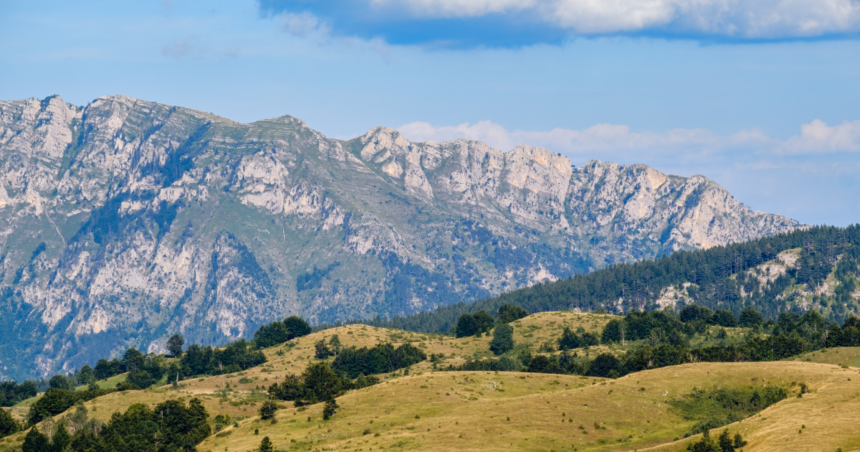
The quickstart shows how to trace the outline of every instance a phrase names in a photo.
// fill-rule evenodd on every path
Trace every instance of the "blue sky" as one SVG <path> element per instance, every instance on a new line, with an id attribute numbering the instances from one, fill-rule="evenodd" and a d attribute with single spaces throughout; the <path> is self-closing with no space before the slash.
<path id="1" fill-rule="evenodd" d="M 412 140 L 467 138 L 483 140 L 505 151 L 520 143 L 543 146 L 568 155 L 577 166 L 591 159 L 648 164 L 662 171 L 687 176 L 699 173 L 716 180 L 753 209 L 785 214 L 807 223 L 844 225 L 860 221 L 860 1 L 854 0 L 534 0 L 304 0 L 80 2 L 0 1 L 0 100 L 58 95 L 81 106 L 102 95 L 119 94 L 207 111 L 245 122 L 291 113 L 331 137 L 350 138 L 378 125 L 396 127 Z"/>

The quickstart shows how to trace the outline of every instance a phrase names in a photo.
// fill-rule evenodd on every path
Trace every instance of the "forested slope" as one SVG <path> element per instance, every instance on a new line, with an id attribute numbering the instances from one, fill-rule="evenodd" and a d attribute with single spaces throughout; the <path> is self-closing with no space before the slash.
<path id="1" fill-rule="evenodd" d="M 612 313 L 657 309 L 669 306 L 694 303 L 714 309 L 726 309 L 738 314 L 746 306 L 753 306 L 769 318 L 775 318 L 782 312 L 814 309 L 831 320 L 840 321 L 858 312 L 860 261 L 860 224 L 845 228 L 829 227 L 815 227 L 751 241 L 712 248 L 707 250 L 681 251 L 657 259 L 619 265 L 558 281 L 539 284 L 468 304 L 462 303 L 439 308 L 434 311 L 390 319 L 376 319 L 372 324 L 420 332 L 449 332 L 461 314 L 481 311 L 494 312 L 505 303 L 520 306 L 531 312 L 561 310 L 604 311 Z"/>

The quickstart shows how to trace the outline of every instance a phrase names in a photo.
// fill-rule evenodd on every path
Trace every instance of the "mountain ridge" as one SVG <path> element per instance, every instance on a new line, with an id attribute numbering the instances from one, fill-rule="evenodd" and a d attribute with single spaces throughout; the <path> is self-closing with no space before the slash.
<path id="1" fill-rule="evenodd" d="M 379 126 L 352 140 L 331 140 L 290 115 L 243 124 L 203 112 L 116 95 L 102 97 L 83 107 L 68 104 L 59 97 L 0 102 L 0 211 L 3 217 L 0 265 L 0 310 L 5 318 L 0 375 L 19 376 L 7 363 L 13 355 L 36 359 L 41 373 L 78 365 L 93 356 L 105 356 L 129 344 L 157 351 L 166 336 L 178 330 L 195 342 L 217 342 L 248 335 L 260 324 L 297 312 L 317 322 L 359 317 L 404 315 L 463 300 L 473 300 L 517 287 L 683 249 L 704 248 L 793 230 L 802 225 L 783 216 L 751 211 L 713 181 L 699 175 L 688 178 L 666 175 L 644 165 L 622 165 L 592 161 L 576 169 L 562 154 L 523 145 L 504 153 L 474 140 L 411 143 L 395 130 Z"/>

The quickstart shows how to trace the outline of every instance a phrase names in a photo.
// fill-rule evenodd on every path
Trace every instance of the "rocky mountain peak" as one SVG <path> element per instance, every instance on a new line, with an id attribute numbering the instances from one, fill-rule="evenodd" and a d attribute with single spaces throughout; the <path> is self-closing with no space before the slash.
<path id="1" fill-rule="evenodd" d="M 212 343 L 249 335 L 259 324 L 296 313 L 317 321 L 407 314 L 463 300 L 472 300 L 540 281 L 565 277 L 615 263 L 647 258 L 680 249 L 703 248 L 791 230 L 801 225 L 783 216 L 750 211 L 715 182 L 700 176 L 685 178 L 664 174 L 645 165 L 622 165 L 594 160 L 576 169 L 563 154 L 524 145 L 504 153 L 478 141 L 411 143 L 393 128 L 377 127 L 352 140 L 331 140 L 290 115 L 243 125 L 208 113 L 120 96 L 105 96 L 81 108 L 56 97 L 0 102 L 0 315 L 6 348 L 0 348 L 0 362 L 13 355 L 38 361 L 42 372 L 73 367 L 132 345 L 155 351 L 172 332 L 182 332 L 190 341 Z M 5 368 L 0 376 L 24 377 L 25 369 Z"/>

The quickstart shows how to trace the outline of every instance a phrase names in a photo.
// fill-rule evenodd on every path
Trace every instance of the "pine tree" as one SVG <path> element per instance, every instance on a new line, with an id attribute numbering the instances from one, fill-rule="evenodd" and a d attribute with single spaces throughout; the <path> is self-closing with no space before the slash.
<path id="1" fill-rule="evenodd" d="M 324 359 L 334 355 L 332 351 L 326 343 L 325 339 L 321 339 L 315 343 L 315 359 Z"/>
<path id="2" fill-rule="evenodd" d="M 336 402 L 334 398 L 329 398 L 331 399 L 326 400 L 323 410 L 323 420 L 328 420 L 335 414 L 336 410 L 340 406 Z"/>
<path id="3" fill-rule="evenodd" d="M 499 324 L 493 332 L 494 336 L 490 344 L 490 349 L 494 354 L 499 355 L 503 354 L 508 351 L 512 350 L 514 346 L 513 335 L 513 327 L 507 324 Z"/>
<path id="4" fill-rule="evenodd" d="M 735 450 L 732 440 L 729 434 L 728 430 L 724 430 L 718 438 L 718 445 L 721 452 L 734 452 Z"/>
<path id="5" fill-rule="evenodd" d="M 26 435 L 22 447 L 22 452 L 47 452 L 51 450 L 49 442 L 46 436 L 41 433 L 35 425 Z"/>
<path id="6" fill-rule="evenodd" d="M 743 447 L 747 444 L 747 441 L 744 441 L 740 433 L 736 433 L 734 437 L 733 447 L 736 449 L 739 449 Z"/>
<path id="7" fill-rule="evenodd" d="M 266 420 L 274 419 L 277 408 L 277 406 L 272 399 L 267 399 L 269 400 L 264 401 L 260 407 L 259 412 L 261 419 Z"/>
<path id="8" fill-rule="evenodd" d="M 259 452 L 274 452 L 274 448 L 272 443 L 268 436 L 267 436 L 262 439 L 259 449 Z"/>
<path id="9" fill-rule="evenodd" d="M 7 436 L 18 431 L 19 425 L 15 420 L 9 413 L 9 412 L 3 409 L 0 409 L 0 438 Z"/>
<path id="10" fill-rule="evenodd" d="M 565 327 L 562 334 L 561 338 L 559 340 L 559 350 L 565 350 L 574 349 L 580 347 L 580 339 L 569 327 Z"/>
<path id="11" fill-rule="evenodd" d="M 57 427 L 57 429 L 53 436 L 52 441 L 53 442 L 52 447 L 52 452 L 64 452 L 69 444 L 71 443 L 72 438 L 65 426 L 65 422 L 61 422 Z"/>

